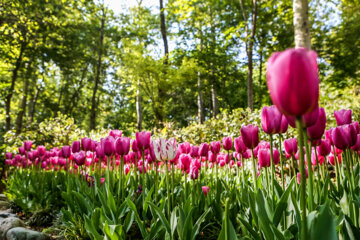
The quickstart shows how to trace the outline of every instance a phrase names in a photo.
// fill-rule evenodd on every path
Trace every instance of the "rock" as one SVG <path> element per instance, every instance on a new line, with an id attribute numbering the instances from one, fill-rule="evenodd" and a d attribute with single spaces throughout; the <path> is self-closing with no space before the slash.
<path id="1" fill-rule="evenodd" d="M 8 198 L 4 195 L 6 194 L 0 194 L 0 201 L 8 201 Z"/>
<path id="2" fill-rule="evenodd" d="M 19 216 L 8 211 L 0 211 L 0 218 L 16 217 L 17 217 Z"/>
<path id="3" fill-rule="evenodd" d="M 15 217 L 7 217 L 9 218 L 4 218 L 0 220 L 0 239 L 5 239 L 6 234 L 8 231 L 9 230 L 16 227 L 24 227 L 25 225 L 19 218 Z"/>
<path id="4" fill-rule="evenodd" d="M 1 201 L 0 199 L 0 208 L 1 210 L 8 209 L 10 206 L 8 202 L 6 201 Z"/>
<path id="5" fill-rule="evenodd" d="M 51 239 L 46 234 L 28 229 L 21 227 L 17 227 L 9 230 L 6 235 L 6 239 L 9 240 L 46 240 Z"/>

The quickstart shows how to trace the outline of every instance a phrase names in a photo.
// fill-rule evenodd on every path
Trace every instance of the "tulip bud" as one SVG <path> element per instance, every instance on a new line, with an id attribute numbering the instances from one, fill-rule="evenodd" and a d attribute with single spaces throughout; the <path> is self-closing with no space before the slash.
<path id="1" fill-rule="evenodd" d="M 360 151 L 360 134 L 357 134 L 357 139 L 355 145 L 354 145 L 350 148 L 355 151 Z"/>
<path id="2" fill-rule="evenodd" d="M 128 154 L 128 153 L 130 149 L 130 138 L 126 137 L 118 137 L 115 141 L 115 152 L 120 155 L 124 156 L 124 155 Z"/>
<path id="3" fill-rule="evenodd" d="M 199 152 L 200 156 L 207 156 L 207 155 L 209 151 L 209 144 L 205 143 L 201 143 L 199 148 Z"/>
<path id="4" fill-rule="evenodd" d="M 317 147 L 317 151 L 320 156 L 326 156 L 330 154 L 331 150 L 331 146 L 329 141 L 327 140 L 321 140 L 321 142 L 319 146 Z"/>
<path id="5" fill-rule="evenodd" d="M 150 143 L 151 133 L 149 132 L 144 131 L 142 132 L 137 132 L 136 134 L 136 138 L 137 146 L 139 149 L 140 150 L 144 151 L 144 150 L 149 148 L 150 147 Z"/>
<path id="6" fill-rule="evenodd" d="M 184 143 L 179 144 L 178 150 L 180 153 L 181 154 L 189 154 L 191 150 L 191 146 L 190 143 L 186 142 L 182 142 Z"/>
<path id="7" fill-rule="evenodd" d="M 198 156 L 199 158 L 199 147 L 195 145 L 193 145 L 192 144 L 190 153 L 191 157 L 197 158 Z"/>
<path id="8" fill-rule="evenodd" d="M 297 139 L 295 138 L 290 138 L 292 139 L 288 139 L 284 140 L 284 146 L 286 154 L 293 156 L 297 153 L 298 148 L 297 147 Z"/>
<path id="9" fill-rule="evenodd" d="M 101 146 L 103 150 L 105 155 L 107 156 L 111 156 L 114 152 L 114 138 L 110 136 L 107 137 L 103 139 L 101 139 Z"/>
<path id="10" fill-rule="evenodd" d="M 196 166 L 192 165 L 194 166 L 191 166 L 190 173 L 190 177 L 192 180 L 197 179 L 198 179 L 199 174 L 199 170 Z"/>
<path id="11" fill-rule="evenodd" d="M 251 124 L 250 125 L 241 127 L 241 135 L 244 143 L 246 147 L 250 149 L 254 149 L 258 144 L 259 142 L 258 127 Z"/>
<path id="12" fill-rule="evenodd" d="M 263 129 L 265 133 L 270 134 L 275 134 L 280 132 L 281 123 L 282 117 L 282 115 L 275 105 L 271 105 L 273 106 L 266 106 L 262 109 L 261 118 L 261 124 Z"/>
<path id="13" fill-rule="evenodd" d="M 209 187 L 207 186 L 202 186 L 202 189 L 205 196 L 207 196 L 207 195 L 209 191 Z"/>
<path id="14" fill-rule="evenodd" d="M 65 158 L 69 158 L 71 154 L 71 151 L 70 146 L 63 146 L 61 150 L 62 156 Z"/>
<path id="15" fill-rule="evenodd" d="M 265 149 L 260 149 L 258 152 L 258 154 L 259 164 L 261 168 L 268 167 L 270 167 L 271 163 L 270 158 L 270 149 L 267 149 L 263 148 Z"/>
<path id="16" fill-rule="evenodd" d="M 26 154 L 26 151 L 24 147 L 20 147 L 18 148 L 19 154 L 24 155 Z"/>
<path id="17" fill-rule="evenodd" d="M 295 49 L 289 49 L 282 52 L 273 53 L 271 57 L 269 58 L 267 68 L 267 82 L 271 98 L 273 102 L 283 114 L 295 116 L 301 116 L 306 113 L 312 112 L 318 105 L 319 93 L 319 84 L 317 62 L 316 63 L 317 54 L 313 51 L 309 51 L 304 48 L 299 48 Z"/>
<path id="18" fill-rule="evenodd" d="M 87 151 L 89 151 L 91 149 L 92 141 L 90 138 L 86 137 L 85 137 L 81 139 L 81 146 L 82 150 Z"/>
<path id="19" fill-rule="evenodd" d="M 350 124 L 346 124 L 348 125 L 342 125 L 335 128 L 334 129 L 332 132 L 332 141 L 336 147 L 342 150 L 352 147 L 354 145 L 355 145 L 357 139 L 357 135 L 356 130 L 354 126 Z"/>
<path id="20" fill-rule="evenodd" d="M 72 144 L 72 152 L 75 153 L 79 152 L 80 150 L 80 142 L 78 141 L 74 141 Z"/>
<path id="21" fill-rule="evenodd" d="M 334 112 L 334 116 L 336 120 L 338 126 L 344 125 L 346 124 L 350 124 L 352 121 L 352 110 L 348 110 L 342 109 L 343 110 L 335 111 Z"/>
<path id="22" fill-rule="evenodd" d="M 32 141 L 25 141 L 24 144 L 24 149 L 27 151 L 31 150 L 32 146 Z"/>
<path id="23" fill-rule="evenodd" d="M 46 152 L 46 150 L 45 146 L 40 145 L 40 146 L 37 147 L 37 149 L 39 156 L 44 156 Z"/>
<path id="24" fill-rule="evenodd" d="M 325 139 L 329 141 L 330 145 L 333 145 L 332 138 L 332 134 L 333 128 L 329 128 L 331 129 L 325 131 Z"/>
<path id="25" fill-rule="evenodd" d="M 282 134 L 287 132 L 288 128 L 288 124 L 289 126 L 287 119 L 285 115 L 282 115 L 281 121 L 280 132 L 281 134 L 282 132 Z"/>
<path id="26" fill-rule="evenodd" d="M 321 138 L 324 133 L 326 125 L 326 116 L 324 108 L 319 108 L 318 118 L 317 119 L 314 125 L 311 126 L 307 128 L 307 134 L 309 139 L 312 140 L 317 140 L 321 139 Z"/>
<path id="27" fill-rule="evenodd" d="M 239 137 L 234 139 L 235 144 L 235 148 L 236 152 L 240 153 L 244 153 L 247 149 L 243 141 L 241 136 Z"/>
<path id="28" fill-rule="evenodd" d="M 74 153 L 73 156 L 75 163 L 79 166 L 81 166 L 85 164 L 85 162 L 86 156 L 84 151 L 79 151 L 81 152 Z"/>
<path id="29" fill-rule="evenodd" d="M 233 145 L 232 138 L 230 137 L 224 137 L 222 140 L 224 150 L 228 151 L 232 150 Z"/>
<path id="30" fill-rule="evenodd" d="M 218 154 L 220 152 L 221 144 L 219 141 L 213 141 L 215 142 L 211 142 L 210 145 L 210 149 L 214 154 Z"/>

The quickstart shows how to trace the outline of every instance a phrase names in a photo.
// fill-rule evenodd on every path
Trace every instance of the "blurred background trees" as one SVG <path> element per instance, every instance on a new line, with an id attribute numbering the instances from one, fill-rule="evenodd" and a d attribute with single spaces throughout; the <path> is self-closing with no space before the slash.
<path id="1" fill-rule="evenodd" d="M 223 113 L 229 114 L 240 108 L 258 109 L 262 106 L 271 104 L 266 87 L 266 61 L 272 52 L 294 47 L 294 34 L 292 1 L 220 0 L 164 0 L 140 1 L 130 4 L 120 1 L 125 6 L 119 11 L 112 10 L 107 2 L 66 0 L 17 0 L 9 1 L 1 0 L 0 5 L 0 106 L 1 136 L 10 129 L 15 135 L 34 129 L 45 120 L 65 115 L 71 118 L 78 127 L 86 131 L 94 129 L 115 128 L 130 132 L 142 129 L 160 129 L 170 125 L 174 128 L 180 128 L 217 118 Z M 314 0 L 309 3 L 312 48 L 319 53 L 320 75 L 323 87 L 322 102 L 326 103 L 343 94 L 358 94 L 357 86 L 360 80 L 360 1 L 342 1 Z"/>

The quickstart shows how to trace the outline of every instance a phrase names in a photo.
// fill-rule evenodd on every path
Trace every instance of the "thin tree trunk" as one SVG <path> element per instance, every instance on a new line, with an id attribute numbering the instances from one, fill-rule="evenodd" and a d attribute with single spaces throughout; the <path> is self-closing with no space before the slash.
<path id="1" fill-rule="evenodd" d="M 105 10 L 103 5 L 102 8 L 102 13 L 103 13 L 101 21 L 100 36 L 99 47 L 98 60 L 96 69 L 95 84 L 93 89 L 92 102 L 90 116 L 90 130 L 91 130 L 95 129 L 96 125 L 96 114 L 97 106 L 96 95 L 98 88 L 98 87 L 100 80 L 101 65 L 102 61 L 103 47 L 104 32 L 105 20 Z"/>
<path id="2" fill-rule="evenodd" d="M 82 72 L 82 73 L 78 88 L 76 89 L 72 95 L 71 99 L 72 99 L 70 106 L 68 110 L 68 114 L 72 115 L 71 114 L 74 108 L 77 104 L 79 99 L 81 90 L 84 86 L 83 82 L 86 76 L 88 65 L 88 63 L 84 68 Z"/>
<path id="3" fill-rule="evenodd" d="M 160 16 L 161 32 L 164 45 L 164 49 L 165 57 L 164 64 L 167 65 L 168 65 L 168 55 L 169 51 L 168 48 L 167 33 L 166 26 L 165 15 L 164 11 L 165 11 L 163 7 L 163 0 L 160 0 Z"/>
<path id="4" fill-rule="evenodd" d="M 210 64 L 211 66 L 210 76 L 211 80 L 211 91 L 212 111 L 212 117 L 215 119 L 218 113 L 217 95 L 216 88 L 215 66 L 214 63 L 216 58 L 215 53 L 216 38 L 215 33 L 215 27 L 213 21 L 212 9 L 210 9 L 211 13 L 211 30 L 212 40 L 211 45 L 212 55 L 211 53 L 212 59 Z"/>
<path id="5" fill-rule="evenodd" d="M 27 67 L 27 70 L 25 76 L 24 87 L 24 91 L 21 103 L 20 109 L 17 115 L 16 124 L 16 133 L 17 135 L 21 133 L 22 129 L 24 113 L 26 112 L 26 107 L 28 92 L 29 83 L 29 79 L 31 75 L 32 71 L 32 67 L 31 64 L 33 63 L 29 63 Z"/>
<path id="6" fill-rule="evenodd" d="M 264 49 L 260 48 L 259 64 L 259 83 L 261 87 L 262 81 L 262 75 L 263 59 L 263 50 Z M 266 81 L 264 81 L 265 85 L 266 88 Z"/>
<path id="7" fill-rule="evenodd" d="M 137 120 L 137 127 L 140 132 L 142 129 L 142 115 L 141 100 L 140 85 L 140 81 L 138 78 L 137 83 L 137 87 L 136 100 L 136 104 Z"/>
<path id="8" fill-rule="evenodd" d="M 12 72 L 12 74 L 11 85 L 5 100 L 6 116 L 6 131 L 9 131 L 11 126 L 11 118 L 10 114 L 11 102 L 15 85 L 16 79 L 17 81 L 18 72 L 21 66 L 23 54 L 25 49 L 25 45 L 26 45 L 24 42 L 21 44 L 20 51 L 18 58 L 16 60 L 15 67 Z"/>
<path id="9" fill-rule="evenodd" d="M 203 123 L 204 121 L 203 101 L 202 92 L 202 84 L 201 73 L 199 70 L 198 74 L 197 87 L 198 94 L 197 98 L 198 112 L 198 121 L 199 125 Z"/>
<path id="10" fill-rule="evenodd" d="M 41 87 L 37 87 L 37 89 L 33 100 L 31 104 L 30 119 L 30 123 L 32 123 L 33 122 L 35 113 L 36 105 L 38 98 L 39 95 L 41 91 Z"/>
<path id="11" fill-rule="evenodd" d="M 294 23 L 295 41 L 295 48 L 304 47 L 308 49 L 311 49 L 310 28 L 310 26 L 308 16 L 308 1 L 306 0 L 293 0 L 293 19 Z"/>

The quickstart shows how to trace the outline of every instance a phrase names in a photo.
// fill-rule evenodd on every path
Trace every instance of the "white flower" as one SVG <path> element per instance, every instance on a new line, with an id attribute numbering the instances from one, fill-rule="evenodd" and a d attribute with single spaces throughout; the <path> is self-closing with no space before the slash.
<path id="1" fill-rule="evenodd" d="M 162 138 L 160 138 L 158 139 L 153 141 L 154 151 L 157 159 L 163 161 L 168 161 L 172 160 L 176 157 L 177 153 L 177 145 L 176 140 L 175 138 L 171 138 L 167 140 Z"/>

